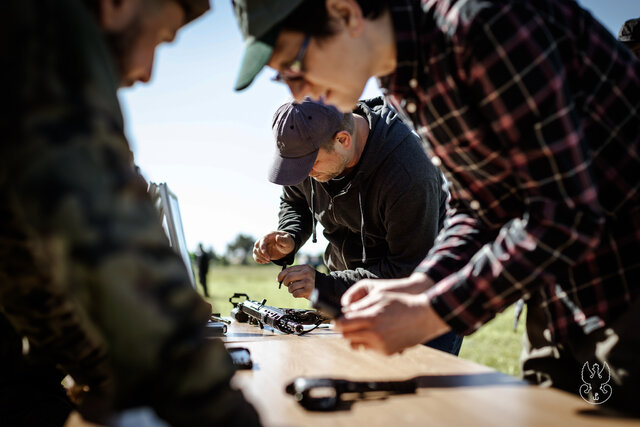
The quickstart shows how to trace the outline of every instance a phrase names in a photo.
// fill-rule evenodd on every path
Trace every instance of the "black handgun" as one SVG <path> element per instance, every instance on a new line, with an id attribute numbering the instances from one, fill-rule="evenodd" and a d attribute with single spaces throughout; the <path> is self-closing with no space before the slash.
<path id="1" fill-rule="evenodd" d="M 391 381 L 387 382 L 375 381 L 353 381 L 341 379 L 321 378 L 309 378 L 299 377 L 285 387 L 285 391 L 293 396 L 301 406 L 310 411 L 331 411 L 339 408 L 341 404 L 352 402 L 356 400 L 383 399 L 390 395 L 415 393 L 417 388 L 417 381 L 413 379 L 402 381 Z"/>
<path id="2" fill-rule="evenodd" d="M 206 323 L 205 334 L 206 337 L 209 338 L 221 337 L 225 335 L 227 331 L 227 326 L 225 323 L 218 321 L 211 321 L 211 320 Z"/>

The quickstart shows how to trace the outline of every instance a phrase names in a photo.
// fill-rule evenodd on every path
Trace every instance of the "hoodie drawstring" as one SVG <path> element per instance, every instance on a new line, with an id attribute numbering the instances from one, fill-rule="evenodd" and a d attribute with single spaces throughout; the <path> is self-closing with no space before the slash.
<path id="1" fill-rule="evenodd" d="M 366 259 L 367 259 L 366 255 L 365 238 L 365 229 L 364 212 L 361 194 L 359 190 L 358 194 L 360 213 L 361 224 L 360 229 L 361 234 L 362 254 L 362 260 L 361 260 L 363 264 L 366 264 Z"/>
<path id="2" fill-rule="evenodd" d="M 312 243 L 317 243 L 316 232 L 316 219 L 315 215 L 314 196 L 314 183 L 313 185 L 314 180 L 312 179 L 310 180 L 311 186 L 311 202 L 312 224 Z"/>

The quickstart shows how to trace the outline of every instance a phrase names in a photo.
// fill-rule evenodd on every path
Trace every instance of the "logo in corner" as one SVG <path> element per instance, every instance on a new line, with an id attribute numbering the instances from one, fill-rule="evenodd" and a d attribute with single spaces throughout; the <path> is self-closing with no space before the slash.
<path id="1" fill-rule="evenodd" d="M 583 384 L 580 386 L 579 393 L 582 398 L 588 403 L 596 405 L 603 404 L 611 398 L 612 394 L 612 387 L 608 384 L 610 380 L 610 370 L 606 362 L 601 368 L 598 363 L 593 363 L 590 367 L 588 362 L 585 362 L 582 369 L 582 380 Z"/>

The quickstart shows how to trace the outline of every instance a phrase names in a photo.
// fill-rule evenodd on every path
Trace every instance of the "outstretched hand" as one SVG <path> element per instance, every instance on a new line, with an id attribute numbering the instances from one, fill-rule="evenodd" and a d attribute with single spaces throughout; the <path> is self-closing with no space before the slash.
<path id="1" fill-rule="evenodd" d="M 267 234 L 254 243 L 253 253 L 253 257 L 256 262 L 260 264 L 264 264 L 283 258 L 293 251 L 295 243 L 292 237 L 289 233 L 282 231 L 274 231 Z"/>

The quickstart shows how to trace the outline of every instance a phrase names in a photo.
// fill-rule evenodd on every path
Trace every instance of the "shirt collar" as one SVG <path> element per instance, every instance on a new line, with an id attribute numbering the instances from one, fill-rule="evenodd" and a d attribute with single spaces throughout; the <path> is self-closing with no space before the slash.
<path id="1" fill-rule="evenodd" d="M 385 95 L 401 92 L 404 89 L 411 87 L 410 80 L 418 78 L 419 60 L 418 21 L 421 10 L 419 0 L 395 0 L 390 7 L 391 16 L 394 28 L 395 39 L 397 55 L 397 63 L 396 70 L 391 74 L 378 79 L 379 85 Z"/>

